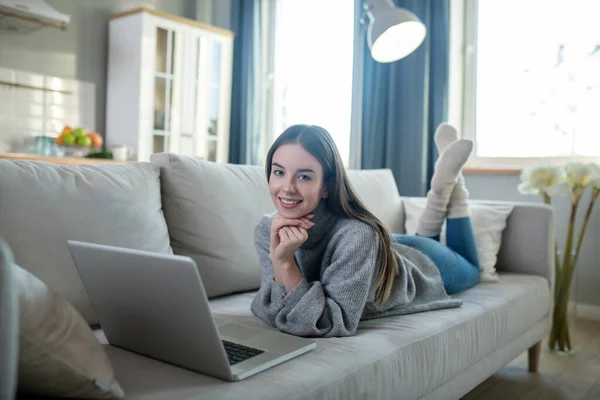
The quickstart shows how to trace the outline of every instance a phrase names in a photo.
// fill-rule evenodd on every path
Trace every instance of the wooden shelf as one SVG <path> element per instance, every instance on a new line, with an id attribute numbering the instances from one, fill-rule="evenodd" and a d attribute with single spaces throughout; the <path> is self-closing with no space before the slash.
<path id="1" fill-rule="evenodd" d="M 19 88 L 23 88 L 42 91 L 54 92 L 68 95 L 72 95 L 74 93 L 71 91 L 69 91 L 43 87 L 29 85 L 17 83 L 5 81 L 0 80 L 0 85 Z"/>
<path id="2" fill-rule="evenodd" d="M 191 19 L 174 15 L 161 11 L 146 7 L 137 8 L 111 15 L 109 18 L 111 20 L 120 18 L 125 17 L 129 15 L 136 14 L 141 12 L 145 12 L 161 18 L 169 19 L 178 22 L 186 24 L 215 32 L 220 34 L 229 36 L 234 37 L 234 33 L 232 31 L 214 26 L 209 24 L 204 23 Z"/>
<path id="3" fill-rule="evenodd" d="M 470 167 L 466 166 L 462 171 L 463 175 L 513 175 L 517 176 L 521 174 L 522 170 L 513 168 L 509 169 L 498 169 L 488 168 Z"/>
<path id="4" fill-rule="evenodd" d="M 123 162 L 110 159 L 101 159 L 77 157 L 65 157 L 43 156 L 33 154 L 15 153 L 0 153 L 0 159 L 13 160 L 45 161 L 56 164 L 67 165 L 92 164 L 119 163 Z"/>

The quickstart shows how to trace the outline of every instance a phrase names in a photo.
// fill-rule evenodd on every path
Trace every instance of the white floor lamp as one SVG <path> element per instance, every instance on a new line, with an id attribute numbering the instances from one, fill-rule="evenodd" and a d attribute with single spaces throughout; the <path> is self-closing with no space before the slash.
<path id="1" fill-rule="evenodd" d="M 396 7 L 392 0 L 365 0 L 363 5 L 362 0 L 355 0 L 355 15 L 360 15 L 355 24 L 354 58 L 353 75 L 353 88 L 350 147 L 350 169 L 361 169 L 361 152 L 362 94 L 364 43 L 364 36 L 366 32 L 371 55 L 375 61 L 382 63 L 394 62 L 410 54 L 420 46 L 426 35 L 426 27 L 415 14 L 405 9 Z"/>

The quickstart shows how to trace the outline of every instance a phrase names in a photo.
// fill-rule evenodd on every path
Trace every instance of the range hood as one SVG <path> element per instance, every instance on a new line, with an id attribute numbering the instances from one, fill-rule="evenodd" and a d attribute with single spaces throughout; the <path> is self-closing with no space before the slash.
<path id="1" fill-rule="evenodd" d="M 44 27 L 50 27 L 65 30 L 71 19 L 69 15 L 60 12 L 42 0 L 0 0 L 0 29 L 5 29 L 18 32 L 29 32 Z"/>

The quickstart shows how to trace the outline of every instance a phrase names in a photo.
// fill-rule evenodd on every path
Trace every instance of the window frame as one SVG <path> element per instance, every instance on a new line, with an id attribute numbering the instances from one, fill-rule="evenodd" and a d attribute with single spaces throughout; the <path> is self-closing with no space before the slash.
<path id="1" fill-rule="evenodd" d="M 353 10 L 353 28 L 348 40 L 352 40 L 352 56 L 349 64 L 343 64 L 348 66 L 351 72 L 349 84 L 351 85 L 349 106 L 347 110 L 350 121 L 345 138 L 348 142 L 347 152 L 337 143 L 345 168 L 354 169 L 360 169 L 360 117 L 356 111 L 356 107 L 361 105 L 362 91 L 355 93 L 356 85 L 362 81 L 357 81 L 358 77 L 362 76 L 362 64 L 356 67 L 362 58 L 362 52 L 359 60 L 356 55 L 357 48 L 362 48 L 362 40 L 356 40 L 363 37 L 365 31 L 362 24 L 357 16 L 361 15 L 362 4 L 359 0 L 353 3 L 349 3 Z M 276 0 L 264 0 L 274 2 L 275 6 L 271 9 L 273 18 L 269 20 L 269 28 L 268 32 L 271 38 L 268 45 L 271 50 L 269 57 L 270 69 L 268 75 L 268 97 L 269 107 L 263 114 L 263 126 L 267 127 L 266 132 L 261 134 L 265 160 L 269 148 L 281 132 L 278 127 L 278 111 L 282 102 L 280 81 L 278 79 L 278 51 L 277 25 L 283 13 L 281 3 Z M 338 137 L 333 130 L 328 130 L 336 143 Z M 295 123 L 304 123 L 300 120 Z"/>
<path id="2" fill-rule="evenodd" d="M 600 156 L 595 157 L 583 156 L 559 157 L 480 157 L 476 155 L 477 148 L 476 131 L 476 92 L 477 70 L 476 60 L 477 54 L 477 8 L 479 0 L 450 0 L 450 20 L 449 95 L 448 122 L 457 128 L 461 137 L 472 140 L 474 144 L 474 150 L 466 165 L 467 169 L 510 170 L 519 170 L 540 163 L 549 163 L 561 165 L 571 162 L 589 162 L 600 163 Z"/>

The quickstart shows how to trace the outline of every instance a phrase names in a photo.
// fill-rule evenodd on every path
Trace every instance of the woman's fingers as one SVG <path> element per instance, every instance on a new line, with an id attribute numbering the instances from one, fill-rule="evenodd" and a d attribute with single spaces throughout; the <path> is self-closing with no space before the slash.
<path id="1" fill-rule="evenodd" d="M 285 226 L 299 226 L 305 229 L 309 229 L 316 224 L 303 217 L 298 219 L 287 219 L 283 218 L 273 219 L 271 228 L 272 232 L 276 232 Z"/>
<path id="2" fill-rule="evenodd" d="M 303 228 L 305 229 L 309 229 L 311 227 L 315 225 L 315 223 L 314 223 L 309 219 L 305 217 L 304 217 L 300 219 L 303 223 L 304 222 Z"/>
<path id="3" fill-rule="evenodd" d="M 308 233 L 305 229 L 293 226 L 286 226 L 279 231 L 279 235 L 282 243 L 286 245 L 292 244 L 298 246 L 305 242 L 308 238 Z"/>
<path id="4" fill-rule="evenodd" d="M 295 227 L 289 227 L 289 231 L 294 235 L 294 238 L 296 242 L 303 242 L 304 240 L 304 236 L 300 228 L 293 226 Z"/>
<path id="5" fill-rule="evenodd" d="M 284 227 L 280 229 L 278 235 L 279 233 L 280 240 L 283 242 L 288 243 L 293 240 L 292 239 L 290 236 L 291 232 L 290 233 L 288 227 Z"/>

